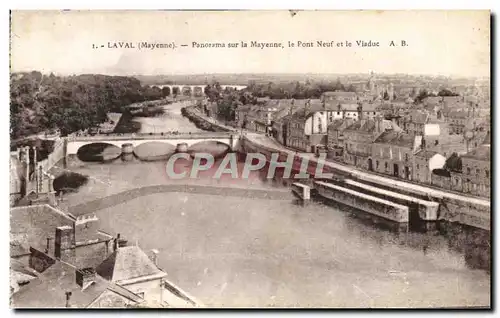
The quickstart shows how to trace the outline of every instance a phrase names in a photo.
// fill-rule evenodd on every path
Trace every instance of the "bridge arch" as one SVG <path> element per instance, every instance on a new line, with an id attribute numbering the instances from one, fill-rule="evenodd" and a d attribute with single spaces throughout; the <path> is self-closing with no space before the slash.
<path id="1" fill-rule="evenodd" d="M 188 147 L 188 151 L 193 157 L 197 153 L 206 153 L 210 154 L 216 158 L 222 157 L 233 150 L 229 143 L 213 140 L 205 140 L 195 143 Z"/>
<path id="2" fill-rule="evenodd" d="M 80 160 L 84 162 L 98 162 L 114 160 L 120 157 L 121 153 L 121 145 L 119 146 L 113 143 L 103 142 L 99 141 L 99 142 L 88 143 L 78 148 L 76 152 L 76 157 Z"/>

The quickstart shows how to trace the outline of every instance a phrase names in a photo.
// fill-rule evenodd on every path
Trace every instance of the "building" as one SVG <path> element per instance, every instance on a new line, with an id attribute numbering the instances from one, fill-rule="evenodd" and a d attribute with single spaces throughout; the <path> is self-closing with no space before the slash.
<path id="1" fill-rule="evenodd" d="M 469 152 L 461 157 L 462 161 L 462 171 L 461 176 L 462 192 L 472 194 L 478 196 L 490 197 L 491 185 L 491 151 L 490 144 L 483 144 Z"/>
<path id="2" fill-rule="evenodd" d="M 432 172 L 436 169 L 442 169 L 444 166 L 447 158 L 435 151 L 422 149 L 415 154 L 414 165 L 414 173 L 413 180 L 419 182 L 428 184 L 432 184 Z"/>
<path id="3" fill-rule="evenodd" d="M 127 246 L 123 247 L 119 247 L 95 269 L 96 273 L 106 280 L 126 289 L 137 295 L 147 303 L 155 307 L 159 307 L 165 302 L 173 298 L 170 294 L 165 300 L 165 291 L 164 286 L 167 274 L 159 268 L 156 263 L 156 255 L 153 253 L 151 260 L 138 246 Z"/>
<path id="4" fill-rule="evenodd" d="M 51 257 L 56 257 L 56 243 L 61 240 L 63 232 L 66 234 L 69 240 L 65 255 L 70 258 L 72 263 L 91 266 L 96 265 L 107 255 L 109 248 L 109 244 L 112 239 L 110 235 L 98 230 L 98 218 L 94 215 L 89 215 L 77 217 L 65 213 L 44 203 L 43 205 L 37 205 L 11 208 L 10 217 L 11 229 L 10 233 L 11 257 L 18 260 L 27 265 L 29 261 L 31 253 L 30 248 L 34 248 L 38 250 L 43 251 Z M 57 228 L 66 229 L 62 231 L 57 231 Z M 95 258 L 91 258 L 87 255 L 91 255 Z"/>
<path id="5" fill-rule="evenodd" d="M 408 134 L 400 131 L 388 130 L 379 135 L 374 142 L 370 159 L 372 163 L 370 170 L 400 178 L 411 180 L 413 179 L 414 154 L 420 150 L 422 137 Z"/>
<path id="6" fill-rule="evenodd" d="M 382 115 L 382 113 L 379 109 L 381 103 L 363 103 L 359 106 L 361 106 L 360 110 L 362 113 L 362 118 L 367 119 L 374 119 L 374 118 Z"/>
<path id="7" fill-rule="evenodd" d="M 285 133 L 286 137 L 286 146 L 302 151 L 310 151 L 309 137 L 305 133 L 305 125 L 307 117 L 306 111 L 305 109 L 301 109 L 289 116 L 288 122 Z"/>
<path id="8" fill-rule="evenodd" d="M 54 264 L 38 275 L 38 277 L 12 295 L 11 300 L 11 305 L 16 308 L 121 308 L 133 305 L 137 305 L 144 301 L 139 296 L 117 285 L 107 281 L 90 269 L 79 269 L 65 262 L 63 262 L 53 259 Z"/>
<path id="9" fill-rule="evenodd" d="M 332 158 L 341 159 L 343 158 L 344 148 L 344 130 L 355 122 L 351 119 L 338 119 L 329 124 L 328 129 L 327 144 L 329 152 L 329 156 Z"/>
<path id="10" fill-rule="evenodd" d="M 353 124 L 344 129 L 344 161 L 348 164 L 370 170 L 373 170 L 372 163 L 370 158 L 372 151 L 373 141 L 387 129 L 392 128 L 391 123 L 383 120 L 380 116 L 372 121 L 372 119 L 355 121 Z"/>
<path id="11" fill-rule="evenodd" d="M 98 220 L 94 213 L 76 217 L 45 204 L 11 208 L 11 305 L 16 308 L 86 308 L 119 307 L 144 305 L 150 307 L 191 307 L 199 303 L 165 278 L 166 274 L 156 266 L 156 253 L 150 259 L 136 246 L 125 246 L 119 235 L 115 238 L 99 230 Z"/>
<path id="12" fill-rule="evenodd" d="M 328 104 L 349 103 L 355 102 L 358 100 L 358 96 L 355 92 L 335 91 L 331 91 L 327 92 L 324 92 L 321 96 L 321 102 L 324 102 Z"/>

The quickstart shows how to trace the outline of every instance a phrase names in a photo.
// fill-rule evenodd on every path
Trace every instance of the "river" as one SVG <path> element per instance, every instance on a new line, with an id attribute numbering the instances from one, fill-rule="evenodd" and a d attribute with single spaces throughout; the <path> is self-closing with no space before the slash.
<path id="1" fill-rule="evenodd" d="M 487 271 L 472 266 L 464 244 L 458 244 L 460 236 L 448 236 L 437 233 L 396 232 L 388 230 L 356 217 L 337 207 L 314 202 L 304 208 L 289 200 L 274 200 L 188 193 L 153 193 L 125 200 L 121 199 L 97 211 L 103 230 L 114 234 L 119 233 L 132 244 L 137 244 L 147 252 L 156 248 L 159 252 L 159 266 L 168 273 L 168 278 L 209 306 L 246 307 L 406 307 L 490 306 L 490 276 Z M 73 170 L 91 176 L 89 183 L 65 198 L 66 204 L 76 205 L 141 187 L 182 182 L 222 186 L 273 190 L 281 186 L 254 175 L 249 180 L 233 179 L 213 180 L 207 173 L 196 180 L 170 180 L 165 176 L 165 162 L 119 161 L 101 164 L 94 163 Z M 174 104 L 166 107 L 166 113 L 160 117 L 139 119 L 142 132 L 178 131 L 183 132 L 200 132 L 193 124 L 181 116 L 180 106 Z"/>

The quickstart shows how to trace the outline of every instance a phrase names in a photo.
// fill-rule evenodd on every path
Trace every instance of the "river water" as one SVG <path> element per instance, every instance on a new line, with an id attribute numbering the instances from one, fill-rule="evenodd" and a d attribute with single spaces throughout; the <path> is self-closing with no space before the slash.
<path id="1" fill-rule="evenodd" d="M 473 267 L 459 236 L 447 236 L 437 233 L 394 232 L 362 220 L 337 207 L 314 202 L 304 208 L 289 200 L 272 200 L 187 193 L 155 193 L 125 200 L 121 199 L 97 211 L 102 229 L 113 234 L 120 233 L 132 244 L 137 244 L 147 252 L 156 248 L 159 252 L 159 266 L 168 273 L 168 278 L 209 306 L 244 307 L 409 307 L 490 306 L 490 276 L 487 271 Z M 233 179 L 214 180 L 208 175 L 202 175 L 196 180 L 170 180 L 165 176 L 165 162 L 117 161 L 100 165 L 95 163 L 73 170 L 90 176 L 91 180 L 76 193 L 67 195 L 65 204 L 74 205 L 109 196 L 140 187 L 178 182 L 273 190 L 280 186 L 254 175 L 249 180 Z M 182 132 L 200 132 L 193 124 L 181 116 L 180 106 L 168 105 L 166 115 L 154 118 L 141 118 L 141 132 L 177 131 Z"/>

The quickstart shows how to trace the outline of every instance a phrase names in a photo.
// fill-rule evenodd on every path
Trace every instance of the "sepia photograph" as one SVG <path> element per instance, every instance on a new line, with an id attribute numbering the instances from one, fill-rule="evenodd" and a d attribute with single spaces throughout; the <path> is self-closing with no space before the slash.
<path id="1" fill-rule="evenodd" d="M 10 307 L 14 309 L 176 309 L 180 308 L 467 309 L 492 309 L 491 190 L 491 11 L 483 10 L 336 11 L 332 10 L 207 11 L 185 10 L 11 10 L 10 15 Z"/>

